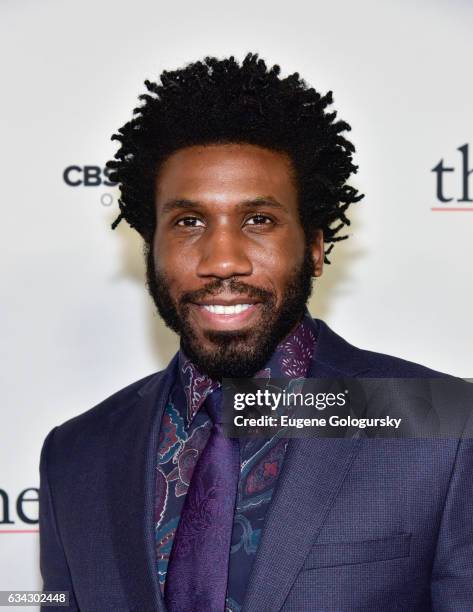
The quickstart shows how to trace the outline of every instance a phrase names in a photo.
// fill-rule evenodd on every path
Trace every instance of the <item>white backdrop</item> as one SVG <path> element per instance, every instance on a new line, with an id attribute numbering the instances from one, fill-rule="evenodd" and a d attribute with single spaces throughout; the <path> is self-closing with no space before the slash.
<path id="1" fill-rule="evenodd" d="M 352 239 L 335 247 L 332 263 L 316 287 L 310 310 L 353 344 L 407 358 L 461 376 L 473 376 L 472 288 L 470 266 L 472 259 L 473 202 L 462 202 L 462 172 L 473 167 L 473 80 L 471 75 L 473 4 L 468 0 L 437 0 L 279 1 L 199 2 L 116 1 L 4 0 L 0 1 L 1 113 L 1 243 L 2 401 L 0 448 L 0 589 L 39 589 L 37 525 L 23 520 L 38 517 L 34 491 L 24 492 L 19 515 L 16 501 L 25 489 L 38 487 L 38 462 L 42 440 L 53 426 L 82 412 L 129 383 L 165 366 L 178 344 L 156 316 L 145 289 L 140 239 L 123 222 L 114 233 L 108 227 L 117 214 L 116 190 L 106 185 L 70 186 L 62 179 L 65 168 L 78 165 L 69 178 L 83 178 L 86 165 L 102 167 L 116 149 L 109 136 L 130 117 L 146 77 L 155 80 L 163 69 L 172 69 L 207 55 L 243 57 L 251 49 L 271 63 L 280 63 L 284 73 L 296 71 L 321 92 L 333 88 L 338 115 L 350 123 L 360 169 L 355 183 L 367 197 L 352 209 Z M 454 199 L 443 205 L 437 198 L 435 167 L 441 159 L 454 170 L 444 173 L 444 194 Z M 469 166 L 463 169 L 459 146 L 469 145 Z M 473 172 L 469 180 L 473 200 Z"/>

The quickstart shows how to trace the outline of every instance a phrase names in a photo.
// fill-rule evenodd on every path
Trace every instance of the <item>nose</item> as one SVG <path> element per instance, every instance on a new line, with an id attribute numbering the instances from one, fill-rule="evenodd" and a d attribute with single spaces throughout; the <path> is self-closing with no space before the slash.
<path id="1" fill-rule="evenodd" d="M 212 277 L 221 279 L 225 279 L 237 276 L 246 276 L 251 275 L 253 269 L 250 257 L 246 251 L 244 238 L 241 234 L 239 228 L 233 228 L 227 227 L 215 227 L 207 231 L 205 237 L 201 238 L 199 246 L 201 250 L 197 270 L 197 275 L 201 277 Z"/>

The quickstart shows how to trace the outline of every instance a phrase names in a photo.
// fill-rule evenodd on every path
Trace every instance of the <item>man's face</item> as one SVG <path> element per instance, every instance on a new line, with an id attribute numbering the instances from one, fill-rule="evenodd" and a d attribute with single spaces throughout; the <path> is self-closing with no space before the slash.
<path id="1" fill-rule="evenodd" d="M 307 244 L 298 213 L 296 189 L 289 160 L 285 154 L 248 144 L 218 144 L 184 148 L 171 155 L 161 167 L 156 180 L 156 230 L 147 263 L 148 287 L 162 317 L 169 326 L 180 334 L 182 348 L 200 369 L 214 378 L 251 376 L 264 365 L 277 345 L 295 326 L 301 318 L 311 290 L 312 276 L 321 275 L 323 258 L 323 236 L 318 231 L 312 243 Z"/>

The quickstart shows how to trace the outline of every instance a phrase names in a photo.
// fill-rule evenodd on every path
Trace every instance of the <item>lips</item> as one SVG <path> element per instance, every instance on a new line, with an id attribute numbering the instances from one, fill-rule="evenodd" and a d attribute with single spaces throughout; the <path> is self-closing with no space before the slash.
<path id="1" fill-rule="evenodd" d="M 233 298 L 226 300 L 221 297 L 216 297 L 200 302 L 193 302 L 194 309 L 193 309 L 201 327 L 205 329 L 226 330 L 234 330 L 243 328 L 256 321 L 256 317 L 260 316 L 260 309 L 261 303 L 250 298 L 238 296 L 238 298 Z"/>
<path id="2" fill-rule="evenodd" d="M 234 305 L 214 304 L 202 304 L 201 306 L 206 310 L 211 313 L 221 315 L 232 315 L 239 314 L 251 308 L 251 304 L 247 303 L 239 303 Z"/>

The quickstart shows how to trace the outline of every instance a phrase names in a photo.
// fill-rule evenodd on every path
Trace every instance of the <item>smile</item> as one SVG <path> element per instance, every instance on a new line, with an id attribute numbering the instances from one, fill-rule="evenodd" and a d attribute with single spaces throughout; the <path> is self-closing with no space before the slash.
<path id="1" fill-rule="evenodd" d="M 211 305 L 203 305 L 202 307 L 209 312 L 214 314 L 223 315 L 232 315 L 239 314 L 245 311 L 251 307 L 251 304 L 241 304 L 229 305 L 229 306 L 221 304 L 213 304 Z"/>
<path id="2" fill-rule="evenodd" d="M 225 303 L 220 303 L 214 298 L 211 303 L 193 303 L 193 309 L 196 323 L 201 329 L 226 330 L 230 330 L 241 329 L 256 324 L 261 315 L 261 308 L 262 304 L 246 297 L 247 298 L 235 298 L 229 300 Z"/>

